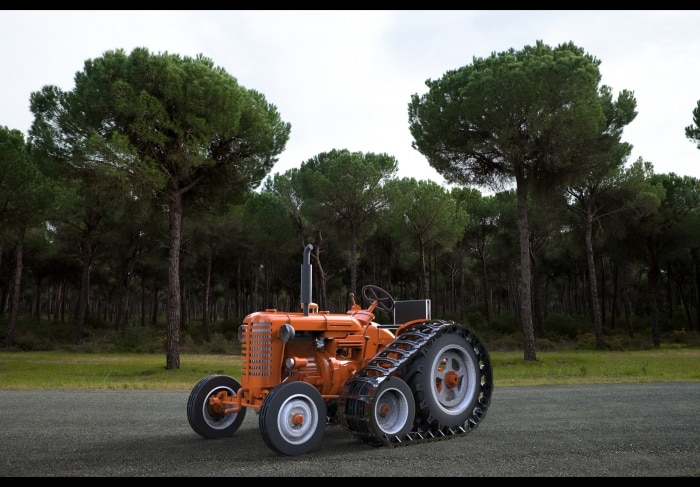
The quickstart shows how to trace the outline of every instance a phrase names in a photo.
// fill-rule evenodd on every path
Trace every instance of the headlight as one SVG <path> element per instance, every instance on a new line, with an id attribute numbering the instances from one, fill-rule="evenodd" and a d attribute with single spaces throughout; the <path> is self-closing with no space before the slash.
<path id="1" fill-rule="evenodd" d="M 309 359 L 305 358 L 297 357 L 288 357 L 285 361 L 285 365 L 290 371 L 295 368 L 306 367 L 309 363 Z"/>
<path id="2" fill-rule="evenodd" d="M 295 334 L 295 330 L 290 324 L 285 324 L 280 327 L 279 332 L 279 338 L 282 342 L 286 343 L 290 341 L 294 338 Z"/>
<path id="3" fill-rule="evenodd" d="M 244 342 L 244 330 L 245 324 L 243 324 L 238 328 L 237 333 L 237 337 L 240 343 L 243 344 Z"/>

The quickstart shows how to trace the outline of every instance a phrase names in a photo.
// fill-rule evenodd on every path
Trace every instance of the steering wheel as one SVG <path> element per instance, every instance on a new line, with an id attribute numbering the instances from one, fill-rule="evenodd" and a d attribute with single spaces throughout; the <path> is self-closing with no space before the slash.
<path id="1" fill-rule="evenodd" d="M 388 312 L 392 311 L 394 307 L 394 299 L 387 291 L 380 287 L 375 285 L 366 285 L 362 287 L 362 295 L 365 300 L 371 303 L 375 301 L 377 302 L 376 309 Z"/>

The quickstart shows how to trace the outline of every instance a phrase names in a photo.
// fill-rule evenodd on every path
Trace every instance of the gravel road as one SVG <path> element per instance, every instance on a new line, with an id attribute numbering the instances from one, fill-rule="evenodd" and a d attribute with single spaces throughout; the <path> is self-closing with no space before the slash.
<path id="1" fill-rule="evenodd" d="M 634 384 L 518 387 L 495 388 L 486 416 L 476 429 L 461 438 L 397 448 L 375 448 L 358 442 L 340 426 L 327 427 L 318 449 L 299 457 L 280 456 L 266 447 L 258 428 L 258 415 L 248 410 L 244 422 L 233 437 L 216 440 L 201 439 L 190 427 L 185 413 L 189 391 L 0 391 L 0 475 L 7 477 L 206 476 L 229 477 L 277 476 L 448 477 L 534 476 L 549 477 L 598 476 L 655 477 L 700 477 L 700 383 L 642 383 Z"/>

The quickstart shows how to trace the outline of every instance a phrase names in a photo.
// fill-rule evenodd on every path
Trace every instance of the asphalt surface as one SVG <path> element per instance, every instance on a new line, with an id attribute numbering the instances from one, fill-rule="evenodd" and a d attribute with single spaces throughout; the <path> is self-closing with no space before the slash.
<path id="1" fill-rule="evenodd" d="M 340 426 L 327 427 L 319 447 L 304 456 L 290 457 L 276 454 L 265 445 L 258 428 L 258 414 L 249 410 L 242 425 L 233 437 L 214 440 L 201 438 L 190 428 L 185 410 L 189 391 L 0 391 L 0 475 L 7 477 L 203 476 L 232 477 L 274 476 L 356 477 L 534 477 L 586 477 L 613 476 L 636 477 L 700 477 L 700 383 L 631 384 L 495 388 L 487 414 L 475 430 L 460 438 L 395 448 L 371 447 L 359 442 Z"/>

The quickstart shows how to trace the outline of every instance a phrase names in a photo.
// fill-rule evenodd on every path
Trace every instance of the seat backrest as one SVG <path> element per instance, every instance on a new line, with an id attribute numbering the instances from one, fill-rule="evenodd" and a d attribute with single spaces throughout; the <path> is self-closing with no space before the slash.
<path id="1" fill-rule="evenodd" d="M 394 301 L 394 324 L 403 324 L 409 321 L 420 319 L 431 319 L 431 303 L 429 299 L 422 300 L 412 300 Z"/>

